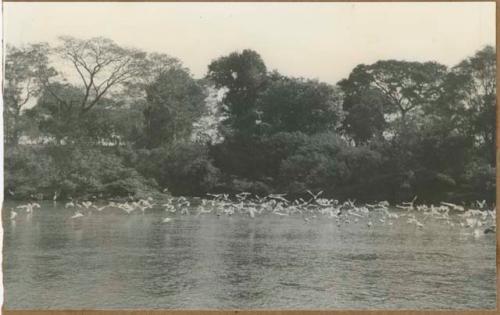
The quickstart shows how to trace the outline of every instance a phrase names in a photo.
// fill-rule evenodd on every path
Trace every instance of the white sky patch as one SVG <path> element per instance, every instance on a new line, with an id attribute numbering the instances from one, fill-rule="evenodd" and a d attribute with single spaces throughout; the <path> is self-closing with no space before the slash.
<path id="1" fill-rule="evenodd" d="M 150 52 L 166 53 L 181 59 L 198 79 L 207 73 L 207 65 L 214 59 L 236 50 L 251 48 L 261 54 L 269 69 L 276 69 L 286 75 L 316 78 L 334 84 L 346 77 L 355 66 L 361 63 L 371 63 L 383 59 L 401 59 L 419 61 L 435 60 L 451 67 L 487 44 L 495 45 L 495 2 L 381 3 L 142 3 L 19 3 L 6 2 L 4 6 L 5 28 L 5 39 L 7 43 L 17 45 L 41 41 L 55 43 L 58 36 L 67 35 L 83 38 L 102 36 L 115 40 L 120 45 L 135 47 Z"/>

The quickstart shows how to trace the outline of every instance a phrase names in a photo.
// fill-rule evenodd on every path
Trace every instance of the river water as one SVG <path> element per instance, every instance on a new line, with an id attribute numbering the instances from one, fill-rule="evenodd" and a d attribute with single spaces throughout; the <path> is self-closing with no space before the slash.
<path id="1" fill-rule="evenodd" d="M 299 216 L 259 216 L 253 219 L 248 216 L 175 215 L 170 223 L 162 223 L 165 211 L 152 211 L 143 215 L 112 211 L 91 214 L 77 220 L 71 220 L 74 210 L 64 208 L 62 204 L 45 203 L 30 217 L 20 210 L 16 221 L 9 220 L 10 208 L 18 205 L 7 201 L 3 210 L 5 308 L 10 309 L 216 309 L 224 308 L 253 309 L 443 309 L 496 308 L 495 233 L 474 237 L 468 229 L 457 224 L 452 226 L 429 220 L 421 230 L 406 223 L 404 219 L 395 220 L 391 226 L 374 219 L 370 228 L 364 220 L 338 226 L 334 219 L 318 218 L 307 222 Z"/>

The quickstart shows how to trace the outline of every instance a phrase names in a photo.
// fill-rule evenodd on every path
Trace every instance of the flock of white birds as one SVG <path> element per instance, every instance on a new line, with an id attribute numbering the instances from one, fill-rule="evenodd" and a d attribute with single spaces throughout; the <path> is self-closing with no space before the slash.
<path id="1" fill-rule="evenodd" d="M 489 210 L 485 201 L 477 201 L 470 207 L 445 202 L 441 202 L 438 206 L 432 205 L 416 205 L 416 196 L 412 201 L 403 203 L 392 207 L 386 200 L 372 204 L 357 205 L 351 200 L 343 202 L 333 199 L 321 198 L 322 191 L 316 194 L 308 190 L 309 198 L 290 201 L 286 199 L 284 194 L 271 194 L 262 198 L 245 192 L 231 196 L 227 194 L 208 194 L 208 198 L 197 198 L 171 197 L 164 201 L 158 203 L 151 197 L 134 201 L 119 202 L 111 201 L 107 204 L 100 204 L 96 202 L 71 200 L 65 204 L 65 208 L 76 210 L 69 220 L 80 220 L 93 213 L 112 210 L 120 210 L 127 214 L 137 213 L 144 214 L 149 210 L 156 209 L 163 209 L 167 215 L 162 219 L 162 223 L 168 223 L 174 221 L 176 213 L 183 215 L 204 215 L 208 214 L 232 216 L 236 214 L 248 216 L 252 218 L 264 215 L 287 216 L 301 216 L 306 223 L 319 218 L 329 218 L 335 220 L 338 226 L 361 222 L 369 228 L 375 224 L 392 225 L 397 219 L 399 223 L 403 219 L 407 224 L 423 230 L 429 219 L 438 220 L 445 224 L 452 226 L 458 225 L 468 230 L 470 234 L 477 238 L 483 235 L 496 232 L 495 223 L 495 209 Z M 10 220 L 15 221 L 18 217 L 18 212 L 24 210 L 29 218 L 35 210 L 40 208 L 40 204 L 31 202 L 10 209 Z"/>

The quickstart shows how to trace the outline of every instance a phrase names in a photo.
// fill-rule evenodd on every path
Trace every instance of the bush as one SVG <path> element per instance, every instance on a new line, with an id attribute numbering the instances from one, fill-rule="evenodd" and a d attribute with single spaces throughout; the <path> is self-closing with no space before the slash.
<path id="1" fill-rule="evenodd" d="M 42 153 L 44 150 L 36 147 L 25 147 L 20 146 L 16 147 L 5 147 L 4 174 L 5 196 L 16 199 L 29 199 L 32 195 L 43 194 L 47 196 L 54 193 L 54 185 L 57 180 L 57 169 L 53 159 L 48 155 Z"/>
<path id="2" fill-rule="evenodd" d="M 380 154 L 365 146 L 353 147 L 333 132 L 319 134 L 309 137 L 296 147 L 294 151 L 283 160 L 280 166 L 280 182 L 283 187 L 287 187 L 288 192 L 294 195 L 303 193 L 306 189 L 318 191 L 322 190 L 326 196 L 341 198 L 348 198 L 372 195 L 377 188 L 366 185 L 377 173 L 382 163 L 382 158 Z"/>
<path id="3" fill-rule="evenodd" d="M 207 146 L 197 143 L 177 143 L 171 146 L 158 148 L 150 150 L 140 150 L 138 155 L 137 164 L 137 168 L 143 176 L 154 179 L 162 189 L 168 188 L 168 191 L 176 195 L 202 195 L 212 190 L 218 185 L 219 181 L 220 171 L 213 164 L 209 156 Z"/>
<path id="4" fill-rule="evenodd" d="M 462 186 L 463 194 L 464 194 L 463 199 L 471 201 L 476 200 L 481 200 L 486 199 L 490 203 L 495 203 L 496 181 L 496 168 L 485 161 L 481 160 L 477 160 L 472 162 L 467 166 Z"/>
<path id="5" fill-rule="evenodd" d="M 69 197 L 95 197 L 138 196 L 155 189 L 155 184 L 141 176 L 135 169 L 125 166 L 121 157 L 115 154 L 96 148 L 88 148 L 84 149 L 72 146 L 54 146 L 39 148 L 26 146 L 8 150 L 6 156 L 6 189 L 10 190 L 20 198 L 25 198 L 32 194 L 42 195 L 46 198 L 51 197 L 57 191 L 62 198 Z"/>

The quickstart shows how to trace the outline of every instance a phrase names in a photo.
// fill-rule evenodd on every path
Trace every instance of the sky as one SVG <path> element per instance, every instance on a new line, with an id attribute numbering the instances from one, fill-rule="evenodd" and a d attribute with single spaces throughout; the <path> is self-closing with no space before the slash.
<path id="1" fill-rule="evenodd" d="M 7 43 L 15 45 L 37 42 L 57 43 L 57 36 L 64 35 L 85 38 L 100 36 L 109 38 L 121 45 L 138 48 L 150 52 L 166 53 L 182 60 L 197 79 L 204 76 L 211 61 L 233 51 L 249 48 L 259 52 L 270 70 L 275 69 L 286 75 L 317 79 L 334 84 L 346 77 L 355 66 L 361 63 L 369 64 L 382 59 L 392 59 L 418 61 L 436 61 L 451 67 L 484 46 L 495 44 L 495 2 L 387 3 L 167 3 L 80 3 L 21 3 L 6 2 L 4 6 L 4 36 Z"/>

